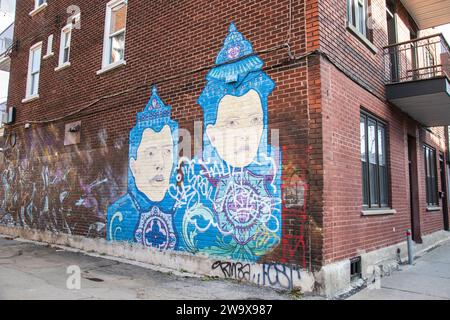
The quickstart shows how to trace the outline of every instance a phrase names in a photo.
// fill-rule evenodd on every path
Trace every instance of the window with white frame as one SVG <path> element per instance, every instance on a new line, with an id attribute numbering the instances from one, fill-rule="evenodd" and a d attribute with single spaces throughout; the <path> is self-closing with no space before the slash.
<path id="1" fill-rule="evenodd" d="M 127 0 L 113 0 L 107 4 L 106 12 L 105 27 L 104 41 L 103 54 L 102 69 L 112 65 L 124 63 L 125 41 L 127 10 Z"/>
<path id="2" fill-rule="evenodd" d="M 46 55 L 43 57 L 44 59 L 49 57 L 53 55 L 53 34 L 52 34 L 48 36 L 47 42 L 47 46 Z"/>
<path id="3" fill-rule="evenodd" d="M 69 65 L 70 53 L 71 42 L 72 28 L 72 24 L 69 24 L 62 29 L 61 34 L 60 42 L 59 59 L 59 63 L 58 67 Z"/>
<path id="4" fill-rule="evenodd" d="M 41 57 L 42 45 L 42 41 L 30 47 L 28 71 L 26 98 L 30 98 L 38 96 L 39 83 L 40 71 Z"/>
<path id="5" fill-rule="evenodd" d="M 35 0 L 35 9 L 36 9 L 42 6 L 47 3 L 47 0 Z"/>
<path id="6" fill-rule="evenodd" d="M 368 8 L 369 4 L 368 0 L 347 0 L 348 6 L 348 22 L 350 27 L 355 29 L 359 33 L 367 38 L 369 38 L 370 35 L 367 28 L 368 22 L 369 9 Z"/>
<path id="7" fill-rule="evenodd" d="M 36 8 L 41 6 L 44 5 L 45 2 L 46 4 L 47 0 L 34 0 L 34 7 Z"/>
<path id="8" fill-rule="evenodd" d="M 45 9 L 46 6 L 47 8 L 47 1 L 45 0 L 34 0 L 34 5 L 33 10 L 28 14 L 31 16 L 33 16 Z"/>

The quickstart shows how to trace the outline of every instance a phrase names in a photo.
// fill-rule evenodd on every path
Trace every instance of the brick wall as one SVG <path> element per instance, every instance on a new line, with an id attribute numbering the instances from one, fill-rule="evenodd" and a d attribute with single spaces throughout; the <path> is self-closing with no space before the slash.
<path id="1" fill-rule="evenodd" d="M 80 0 L 75 3 L 68 1 L 50 1 L 46 8 L 31 18 L 28 13 L 34 8 L 31 2 L 22 1 L 17 4 L 15 39 L 21 42 L 12 55 L 11 80 L 8 105 L 17 107 L 17 120 L 7 130 L 18 142 L 7 149 L 2 169 L 7 191 L 2 196 L 3 221 L 45 230 L 60 231 L 92 237 L 105 237 L 105 229 L 98 230 L 106 223 L 106 212 L 109 205 L 127 193 L 128 134 L 136 122 L 136 114 L 143 110 L 151 94 L 151 85 L 156 83 L 162 100 L 172 107 L 172 117 L 182 128 L 194 133 L 194 121 L 203 121 L 203 114 L 197 100 L 206 83 L 205 78 L 223 44 L 230 23 L 234 22 L 242 34 L 252 43 L 255 53 L 283 45 L 289 38 L 289 4 L 292 3 L 292 23 L 290 37 L 290 47 L 294 55 L 299 56 L 317 45 L 318 26 L 316 1 L 129 1 L 128 9 L 125 59 L 127 65 L 100 75 L 95 74 L 101 67 L 106 1 L 88 1 Z M 277 86 L 268 99 L 269 129 L 279 129 L 282 154 L 282 186 L 289 187 L 293 177 L 302 182 L 312 199 L 304 205 L 312 210 L 282 208 L 282 239 L 261 261 L 294 264 L 307 268 L 320 265 L 322 244 L 320 191 L 323 172 L 320 168 L 321 149 L 319 81 L 317 75 L 318 59 L 289 61 L 286 47 L 259 55 L 265 62 L 264 70 Z M 49 34 L 54 34 L 53 45 L 54 56 L 41 61 L 39 99 L 24 104 L 29 47 L 42 40 L 44 56 Z M 70 67 L 57 71 L 60 34 L 67 18 L 66 8 L 74 3 L 81 9 L 81 30 L 73 29 L 70 58 Z M 78 145 L 64 146 L 64 127 L 68 122 L 82 121 L 81 141 Z M 313 137 L 313 149 L 308 148 L 309 130 Z M 24 129 L 24 124 L 32 122 L 31 129 Z M 311 28 L 310 34 L 306 35 L 305 27 Z M 307 171 L 310 161 L 314 170 Z"/>
<path id="2" fill-rule="evenodd" d="M 408 145 L 407 134 L 417 136 L 420 216 L 422 234 L 427 234 L 443 229 L 443 219 L 442 210 L 434 213 L 427 211 L 426 201 L 423 144 L 427 143 L 436 148 L 437 153 L 446 151 L 444 132 L 444 128 L 433 128 L 432 133 L 427 131 L 400 110 L 386 101 L 384 90 L 384 75 L 383 46 L 388 45 L 385 8 L 385 0 L 371 0 L 373 28 L 373 43 L 378 52 L 371 51 L 362 41 L 346 28 L 346 7 L 331 1 L 321 1 L 320 12 L 321 21 L 320 34 L 321 50 L 327 55 L 327 59 L 321 58 L 320 72 L 322 92 L 323 150 L 324 190 L 323 194 L 324 202 L 323 216 L 324 234 L 324 264 L 359 255 L 363 251 L 367 252 L 403 241 L 405 237 L 405 230 L 411 227 L 411 218 L 409 196 Z M 386 122 L 388 127 L 388 145 L 391 207 L 396 210 L 396 214 L 381 216 L 362 216 L 362 183 L 360 153 L 360 138 L 359 117 L 362 109 Z M 404 7 L 397 1 L 398 41 L 410 40 L 410 28 L 414 28 Z M 429 34 L 433 30 L 424 30 L 422 34 Z"/>
<path id="3" fill-rule="evenodd" d="M 326 61 L 321 62 L 323 91 L 324 153 L 325 186 L 324 191 L 324 255 L 325 263 L 355 256 L 362 251 L 370 251 L 403 241 L 405 237 L 405 231 L 411 227 L 408 162 L 408 146 L 407 133 L 418 137 L 418 145 L 417 149 L 421 230 L 424 235 L 443 229 L 443 220 L 442 211 L 428 213 L 426 201 L 424 159 L 422 145 L 426 143 L 435 148 L 438 154 L 445 151 L 443 129 L 434 129 L 434 133 L 428 132 L 397 109 L 382 102 L 347 78 L 338 70 Z M 396 211 L 394 215 L 378 216 L 362 216 L 362 179 L 361 172 L 359 118 L 361 108 L 386 122 L 388 127 L 388 146 L 391 205 Z"/>
<path id="4" fill-rule="evenodd" d="M 425 132 L 412 120 L 384 100 L 384 65 L 381 48 L 387 44 L 384 0 L 372 0 L 373 38 L 375 53 L 346 29 L 346 4 L 329 0 L 229 1 L 129 1 L 125 55 L 126 65 L 99 75 L 95 73 L 101 69 L 106 1 L 76 1 L 81 10 L 81 29 L 73 31 L 69 68 L 57 71 L 60 34 L 67 17 L 66 8 L 74 3 L 65 1 L 50 1 L 47 8 L 30 18 L 33 3 L 22 1 L 17 4 L 15 38 L 21 44 L 13 51 L 8 105 L 17 107 L 17 122 L 8 128 L 8 146 L 1 166 L 3 191 L 0 195 L 2 222 L 46 230 L 67 232 L 92 237 L 106 237 L 107 208 L 128 192 L 128 135 L 136 123 L 136 114 L 144 109 L 150 96 L 152 84 L 157 84 L 160 96 L 166 104 L 172 106 L 172 118 L 193 135 L 195 121 L 203 121 L 203 111 L 196 101 L 206 85 L 205 78 L 222 46 L 232 20 L 265 62 L 263 70 L 277 85 L 267 100 L 269 129 L 278 129 L 282 154 L 281 188 L 284 192 L 293 185 L 301 184 L 303 189 L 302 206 L 292 208 L 283 203 L 281 216 L 282 230 L 280 242 L 257 261 L 291 264 L 314 269 L 326 263 L 354 256 L 360 250 L 371 250 L 401 241 L 410 223 L 406 132 L 413 133 L 439 150 L 444 149 L 442 129 L 433 129 L 434 134 Z M 359 119 L 361 107 L 389 123 L 389 139 L 392 203 L 397 214 L 381 217 L 361 217 L 362 200 L 360 164 Z M 54 34 L 53 46 L 54 56 L 41 61 L 40 98 L 24 104 L 29 47 L 42 40 L 44 55 L 49 34 Z M 424 206 L 424 186 L 420 185 L 422 231 L 426 234 L 442 228 L 442 213 L 427 213 Z M 80 144 L 64 147 L 64 126 L 79 119 L 82 123 Z M 290 61 L 285 44 L 288 38 L 292 55 L 298 57 L 318 49 L 327 56 L 316 54 Z M 399 5 L 402 39 L 407 36 L 407 20 L 403 21 L 404 9 Z M 423 181 L 422 157 L 419 153 L 419 181 Z M 31 129 L 24 129 L 24 124 L 32 122 Z"/>

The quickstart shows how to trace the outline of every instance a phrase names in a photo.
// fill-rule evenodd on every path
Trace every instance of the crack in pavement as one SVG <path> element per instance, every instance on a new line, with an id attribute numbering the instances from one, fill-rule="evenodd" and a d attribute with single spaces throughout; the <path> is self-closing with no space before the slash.
<path id="1" fill-rule="evenodd" d="M 105 268 L 113 266 L 117 266 L 117 265 L 121 264 L 121 263 L 117 261 L 113 261 L 112 263 L 104 265 L 96 266 L 89 269 L 90 268 L 83 270 L 82 268 L 82 272 L 89 273 L 90 271 L 94 271 Z"/>
<path id="2" fill-rule="evenodd" d="M 387 289 L 390 290 L 403 292 L 410 293 L 418 295 L 420 295 L 437 298 L 448 300 L 448 299 L 449 298 L 440 296 L 429 294 L 428 294 L 420 292 L 410 291 L 412 290 L 401 289 L 389 287 L 382 286 L 383 289 Z"/>
<path id="3" fill-rule="evenodd" d="M 0 256 L 0 259 L 10 259 L 23 255 L 23 252 L 20 250 L 14 254 L 10 256 Z"/>
<path id="4" fill-rule="evenodd" d="M 433 278 L 437 278 L 441 279 L 450 280 L 450 276 L 448 277 L 436 275 L 425 274 L 423 273 L 411 271 L 411 272 L 407 273 L 411 275 L 427 276 Z"/>
<path id="5" fill-rule="evenodd" d="M 450 265 L 450 262 L 446 262 L 445 260 L 445 262 L 437 260 L 423 260 L 421 261 L 425 262 L 433 264 L 431 263 L 437 263 L 441 264 Z"/>

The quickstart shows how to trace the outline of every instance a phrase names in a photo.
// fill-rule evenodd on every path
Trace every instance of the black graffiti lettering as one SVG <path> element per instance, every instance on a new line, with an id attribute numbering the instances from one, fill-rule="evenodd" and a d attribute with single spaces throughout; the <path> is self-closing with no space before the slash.
<path id="1" fill-rule="evenodd" d="M 295 266 L 273 263 L 266 263 L 261 265 L 257 265 L 258 269 L 261 266 L 263 270 L 255 272 L 252 272 L 252 268 L 250 264 L 244 264 L 240 262 L 232 262 L 216 261 L 212 266 L 212 270 L 220 269 L 224 277 L 241 281 L 243 280 L 248 281 L 252 281 L 257 284 L 267 285 L 269 286 L 280 287 L 291 290 L 294 289 L 295 281 L 301 279 L 301 274 L 299 266 Z"/>
<path id="2" fill-rule="evenodd" d="M 245 264 L 238 262 L 235 263 L 229 262 L 216 261 L 212 266 L 213 271 L 219 268 L 220 268 L 223 274 L 226 278 L 230 278 L 238 280 L 250 280 L 251 271 L 251 267 L 249 264 Z"/>
<path id="3" fill-rule="evenodd" d="M 278 286 L 291 290 L 294 288 L 294 284 L 295 278 L 299 279 L 301 278 L 301 274 L 298 266 L 291 266 L 279 264 L 271 263 L 269 264 L 264 264 L 263 267 L 262 278 L 263 276 L 263 285 Z"/>

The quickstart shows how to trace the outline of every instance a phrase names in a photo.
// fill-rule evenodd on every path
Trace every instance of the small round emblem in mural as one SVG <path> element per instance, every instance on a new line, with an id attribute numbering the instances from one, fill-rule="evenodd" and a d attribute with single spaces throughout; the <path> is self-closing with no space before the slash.
<path id="1" fill-rule="evenodd" d="M 139 225 L 135 233 L 135 238 L 137 242 L 142 244 L 147 247 L 151 247 L 163 250 L 174 249 L 176 241 L 175 234 L 172 227 L 172 221 L 171 216 L 163 213 L 157 207 L 153 207 L 150 213 L 142 213 Z"/>
<path id="2" fill-rule="evenodd" d="M 233 191 L 233 193 L 229 193 L 226 197 L 226 204 L 225 208 L 227 217 L 227 220 L 231 223 L 237 228 L 245 229 L 251 227 L 255 223 L 257 218 L 259 215 L 258 209 L 256 201 L 258 197 L 257 191 L 249 185 L 236 185 Z"/>
<path id="3" fill-rule="evenodd" d="M 216 204 L 214 208 L 221 230 L 225 234 L 231 234 L 235 240 L 240 245 L 244 245 L 251 241 L 255 233 L 262 228 L 269 230 L 268 225 L 272 219 L 272 215 L 273 205 L 272 200 L 264 187 L 264 176 L 260 176 L 245 170 L 241 173 L 236 173 L 230 176 L 224 178 L 220 180 L 215 200 Z"/>
<path id="4" fill-rule="evenodd" d="M 239 46 L 236 46 L 229 48 L 227 52 L 227 55 L 229 59 L 235 59 L 239 57 L 240 51 L 240 50 Z"/>
<path id="5" fill-rule="evenodd" d="M 159 104 L 157 100 L 155 99 L 152 100 L 152 105 L 153 109 L 157 109 L 159 108 Z"/>

